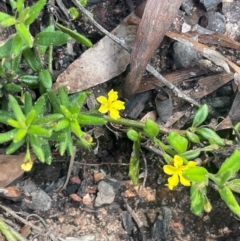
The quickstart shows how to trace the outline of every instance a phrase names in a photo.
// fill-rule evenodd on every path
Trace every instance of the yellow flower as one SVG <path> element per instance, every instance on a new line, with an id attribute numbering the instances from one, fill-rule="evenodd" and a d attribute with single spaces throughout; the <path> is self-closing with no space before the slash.
<path id="1" fill-rule="evenodd" d="M 21 168 L 25 171 L 30 171 L 32 169 L 33 163 L 32 161 L 28 161 L 24 163 L 21 165 Z"/>
<path id="2" fill-rule="evenodd" d="M 190 161 L 186 164 L 188 165 L 183 165 L 183 160 L 180 156 L 176 155 L 175 154 L 173 161 L 173 165 L 164 165 L 163 169 L 166 174 L 168 175 L 172 175 L 172 176 L 168 178 L 168 184 L 165 185 L 171 190 L 173 190 L 174 187 L 178 185 L 180 178 L 180 183 L 185 186 L 189 186 L 191 185 L 190 181 L 183 177 L 182 172 L 192 166 L 196 166 L 198 164 L 194 161 Z"/>
<path id="3" fill-rule="evenodd" d="M 104 114 L 108 112 L 109 112 L 110 117 L 114 118 L 112 119 L 116 119 L 120 118 L 119 111 L 120 110 L 124 110 L 125 108 L 124 102 L 122 101 L 117 100 L 118 98 L 118 93 L 112 89 L 108 94 L 108 100 L 107 98 L 103 96 L 99 96 L 97 99 L 97 100 L 101 105 L 98 111 Z"/>

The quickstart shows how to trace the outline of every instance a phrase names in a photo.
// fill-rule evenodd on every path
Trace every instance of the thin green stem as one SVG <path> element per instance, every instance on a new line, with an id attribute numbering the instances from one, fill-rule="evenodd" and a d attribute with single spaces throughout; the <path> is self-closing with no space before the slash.
<path id="1" fill-rule="evenodd" d="M 136 128 L 143 129 L 145 125 L 145 123 L 143 122 L 131 120 L 123 118 L 115 119 L 112 118 L 106 115 L 104 115 L 103 118 L 109 122 L 115 123 L 126 126 Z"/>
<path id="2" fill-rule="evenodd" d="M 53 46 L 49 46 L 48 55 L 48 69 L 51 74 L 52 74 L 53 69 L 52 69 L 53 53 Z M 49 25 L 52 25 L 53 23 L 53 15 L 54 14 L 50 13 L 49 21 Z"/>

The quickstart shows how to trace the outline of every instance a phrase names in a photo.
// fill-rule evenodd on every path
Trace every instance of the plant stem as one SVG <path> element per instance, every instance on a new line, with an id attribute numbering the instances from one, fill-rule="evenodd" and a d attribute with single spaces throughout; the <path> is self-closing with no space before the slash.
<path id="1" fill-rule="evenodd" d="M 115 119 L 112 118 L 106 115 L 104 115 L 103 118 L 109 122 L 115 123 L 126 126 L 136 128 L 143 129 L 145 125 L 145 123 L 143 122 L 131 120 L 123 118 Z"/>
<path id="2" fill-rule="evenodd" d="M 52 74 L 52 68 L 53 54 L 53 46 L 51 46 L 53 45 L 49 46 L 48 57 L 48 69 L 51 74 Z M 53 15 L 54 14 L 50 13 L 49 20 L 49 25 L 52 25 L 53 23 Z"/>
<path id="3" fill-rule="evenodd" d="M 16 241 L 17 241 L 17 240 L 11 231 L 6 223 L 1 219 L 0 220 L 0 232 L 5 236 L 7 240 Z"/>

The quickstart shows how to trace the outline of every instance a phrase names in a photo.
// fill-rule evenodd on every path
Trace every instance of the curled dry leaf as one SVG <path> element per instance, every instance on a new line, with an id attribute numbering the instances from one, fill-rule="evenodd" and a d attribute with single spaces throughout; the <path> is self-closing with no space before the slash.
<path id="1" fill-rule="evenodd" d="M 129 63 L 130 59 L 130 54 L 120 46 L 108 37 L 106 36 L 91 48 L 86 51 L 75 61 L 60 75 L 58 77 L 53 87 L 56 90 L 59 86 L 63 86 L 69 89 L 69 93 L 73 93 L 81 91 L 105 82 L 117 76 L 123 72 L 126 68 Z M 112 32 L 115 36 L 121 39 L 124 39 L 127 44 L 131 46 L 135 38 L 137 27 L 138 26 L 128 25 L 125 19 L 120 25 L 115 28 Z"/>

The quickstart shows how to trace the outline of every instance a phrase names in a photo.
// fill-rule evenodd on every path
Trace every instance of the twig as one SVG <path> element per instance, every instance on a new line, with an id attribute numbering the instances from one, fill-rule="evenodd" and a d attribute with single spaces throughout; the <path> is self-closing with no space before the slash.
<path id="1" fill-rule="evenodd" d="M 130 214 L 136 223 L 141 233 L 142 239 L 142 241 L 146 241 L 146 237 L 144 227 L 141 221 L 131 207 L 126 203 L 125 204 L 127 210 Z"/>
<path id="2" fill-rule="evenodd" d="M 74 162 L 80 165 L 93 166 L 109 165 L 116 165 L 129 166 L 129 163 L 117 163 L 111 162 L 107 163 L 109 162 L 101 163 L 86 163 Z"/>
<path id="3" fill-rule="evenodd" d="M 71 174 L 71 173 L 73 166 L 76 154 L 76 146 L 74 146 L 73 149 L 73 153 L 70 159 L 70 161 L 67 175 L 64 185 L 62 186 L 58 192 L 60 192 L 65 189 L 69 181 Z"/>
<path id="4" fill-rule="evenodd" d="M 159 80 L 162 82 L 169 88 L 179 97 L 196 106 L 199 107 L 200 105 L 199 103 L 186 95 L 179 89 L 165 78 L 160 74 L 149 64 L 148 64 L 146 68 L 147 70 Z M 131 47 L 126 44 L 124 40 L 121 40 L 115 36 L 110 33 L 106 30 L 94 20 L 92 16 L 90 16 L 86 9 L 76 0 L 72 0 L 72 1 L 83 14 L 88 18 L 91 23 L 95 25 L 98 29 L 110 38 L 115 42 L 125 49 L 129 52 L 131 52 Z"/>
<path id="5" fill-rule="evenodd" d="M 145 169 L 144 172 L 144 177 L 140 192 L 140 196 L 142 196 L 142 193 L 145 187 L 147 177 L 148 173 L 147 164 L 146 158 L 144 152 L 141 150 L 140 149 L 141 153 L 142 157 L 143 157 Z"/>
<path id="6" fill-rule="evenodd" d="M 34 230 L 41 234 L 44 234 L 45 232 L 45 231 L 38 227 L 32 224 L 31 222 L 27 221 L 21 217 L 17 215 L 14 211 L 2 205 L 0 205 L 1 210 L 2 209 L 15 218 L 24 224 L 29 226 Z"/>

